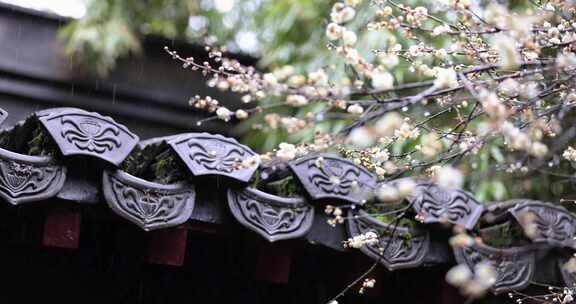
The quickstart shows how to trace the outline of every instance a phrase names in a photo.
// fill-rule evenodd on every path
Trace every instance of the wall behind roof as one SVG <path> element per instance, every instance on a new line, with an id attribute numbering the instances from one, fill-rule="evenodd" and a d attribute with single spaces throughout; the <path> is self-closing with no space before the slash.
<path id="1" fill-rule="evenodd" d="M 166 44 L 185 56 L 193 56 L 199 60 L 204 60 L 205 55 L 202 47 L 152 37 L 148 38 L 144 46 L 143 57 L 122 59 L 115 69 L 105 78 L 100 78 L 71 65 L 70 59 L 64 56 L 61 43 L 57 40 L 57 31 L 67 20 L 60 17 L 19 8 L 0 3 L 0 106 L 9 112 L 9 117 L 5 125 L 10 125 L 26 117 L 33 111 L 49 107 L 66 106 L 76 107 L 99 112 L 113 117 L 138 133 L 142 139 L 189 131 L 208 131 L 228 134 L 230 128 L 219 122 L 204 124 L 199 129 L 195 122 L 204 115 L 188 107 L 188 97 L 195 95 L 210 95 L 234 110 L 241 105 L 239 96 L 220 92 L 206 86 L 205 79 L 200 73 L 182 69 L 180 64 L 167 55 L 163 49 Z M 253 58 L 238 58 L 243 62 L 249 64 L 255 63 Z"/>

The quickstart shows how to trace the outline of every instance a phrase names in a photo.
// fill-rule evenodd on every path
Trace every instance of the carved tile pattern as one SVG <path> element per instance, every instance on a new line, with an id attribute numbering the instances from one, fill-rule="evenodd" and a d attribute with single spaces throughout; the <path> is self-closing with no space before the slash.
<path id="1" fill-rule="evenodd" d="M 397 227 L 393 238 L 391 233 L 393 229 L 391 225 L 381 222 L 369 216 L 365 212 L 361 211 L 357 213 L 355 211 L 353 215 L 359 215 L 356 219 L 350 218 L 347 222 L 348 232 L 351 237 L 373 231 L 379 236 L 379 242 L 375 244 L 365 245 L 360 248 L 362 252 L 373 259 L 377 260 L 389 270 L 413 268 L 421 265 L 429 251 L 429 245 L 430 241 L 428 232 L 415 228 Z"/>
<path id="2" fill-rule="evenodd" d="M 141 180 L 117 170 L 115 174 L 105 173 L 104 178 L 104 194 L 109 206 L 121 216 L 136 224 L 146 231 L 163 228 L 176 226 L 185 222 L 189 219 L 193 211 L 195 194 L 193 187 L 189 185 L 166 185 L 156 184 Z"/>
<path id="3" fill-rule="evenodd" d="M 44 111 L 39 118 L 56 142 L 64 155 L 87 155 L 97 157 L 112 163 L 118 165 L 124 160 L 138 142 L 138 137 L 132 133 L 124 126 L 117 123 L 109 117 L 104 117 L 96 113 L 92 113 L 76 109 L 66 109 L 62 110 L 55 110 L 52 113 Z"/>
<path id="4" fill-rule="evenodd" d="M 0 109 L 0 125 L 5 121 L 8 116 L 8 113 L 4 110 L 1 108 Z"/>
<path id="5" fill-rule="evenodd" d="M 413 207 L 418 214 L 423 217 L 425 223 L 435 223 L 448 221 L 453 224 L 459 224 L 464 226 L 465 228 L 470 229 L 475 225 L 483 210 L 483 206 L 473 198 L 471 194 L 461 190 L 446 190 L 433 183 L 420 183 L 414 196 L 408 198 L 409 201 L 413 202 Z"/>
<path id="6" fill-rule="evenodd" d="M 307 233 L 312 225 L 315 210 L 302 199 L 298 198 L 282 198 L 271 195 L 252 188 L 247 188 L 241 191 L 231 190 L 228 191 L 228 203 L 233 215 L 240 223 L 264 237 L 270 242 L 286 239 L 291 239 L 299 237 Z"/>
<path id="7" fill-rule="evenodd" d="M 42 157 L 36 157 L 21 155 L 0 149 L 0 196 L 10 203 L 15 205 L 21 203 L 42 200 L 55 196 L 61 189 L 65 180 L 65 168 L 52 163 L 50 158 Z"/>
<path id="8" fill-rule="evenodd" d="M 519 204 L 510 211 L 512 214 L 521 225 L 527 225 L 526 216 L 528 216 L 533 220 L 532 224 L 535 229 L 535 233 L 528 235 L 533 242 L 545 243 L 562 247 L 564 246 L 569 247 L 576 248 L 574 238 L 576 231 L 576 217 L 566 209 L 562 207 L 540 202 L 532 201 L 526 201 Z M 530 227 L 523 227 L 527 229 Z"/>
<path id="9" fill-rule="evenodd" d="M 576 273 L 572 272 L 569 272 L 565 266 L 566 264 L 572 256 L 568 254 L 563 254 L 558 257 L 557 262 L 558 267 L 560 271 L 562 279 L 567 287 L 572 287 L 572 288 L 576 287 Z"/>
<path id="10" fill-rule="evenodd" d="M 214 135 L 206 133 L 198 133 L 196 134 L 188 134 L 172 139 L 169 143 L 192 172 L 195 176 L 208 175 L 221 175 L 241 181 L 245 182 L 249 181 L 258 166 L 259 161 L 253 166 L 245 168 L 237 168 L 237 165 L 243 161 L 253 158 L 257 155 L 246 146 L 240 144 L 233 139 L 224 137 L 220 135 Z"/>
<path id="11" fill-rule="evenodd" d="M 375 188 L 375 180 L 371 174 L 365 169 L 360 167 L 345 159 L 332 155 L 324 154 L 322 155 L 315 155 L 296 160 L 290 163 L 290 167 L 306 190 L 313 199 L 335 199 L 358 204 L 363 204 L 367 199 L 370 193 Z M 323 161 L 318 161 L 319 157 L 322 157 Z"/>
<path id="12" fill-rule="evenodd" d="M 458 263 L 464 263 L 473 269 L 475 265 L 482 262 L 486 262 L 493 266 L 497 273 L 496 281 L 491 289 L 496 295 L 514 290 L 520 290 L 528 286 L 534 273 L 535 261 L 534 253 L 525 249 L 519 248 L 515 248 L 500 250 L 483 245 L 478 244 L 466 248 L 454 247 L 454 253 Z"/>
<path id="13" fill-rule="evenodd" d="M 64 116 L 61 119 L 62 126 L 61 135 L 71 144 L 75 145 L 78 149 L 98 153 L 103 153 L 120 147 L 121 143 L 118 138 L 120 131 L 115 125 L 106 125 L 100 124 L 97 120 L 90 118 L 84 118 L 79 121 L 72 118 Z"/>

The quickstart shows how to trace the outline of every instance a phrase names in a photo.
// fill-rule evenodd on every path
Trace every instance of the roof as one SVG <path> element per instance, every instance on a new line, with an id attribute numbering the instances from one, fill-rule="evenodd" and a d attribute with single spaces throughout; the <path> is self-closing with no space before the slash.
<path id="1" fill-rule="evenodd" d="M 140 142 L 137 134 L 109 117 L 76 108 L 55 108 L 32 113 L 25 121 L 4 130 L 0 136 L 0 196 L 4 202 L 14 205 L 43 205 L 66 201 L 82 206 L 107 205 L 109 213 L 146 231 L 184 227 L 192 221 L 220 225 L 241 225 L 267 242 L 303 241 L 314 246 L 320 245 L 338 251 L 350 250 L 341 245 L 349 238 L 361 238 L 360 246 L 350 243 L 391 271 L 437 265 L 466 264 L 472 268 L 479 263 L 488 262 L 497 270 L 497 279 L 491 290 L 497 294 L 526 288 L 532 281 L 572 284 L 574 278 L 563 266 L 572 251 L 576 249 L 576 216 L 561 206 L 532 200 L 516 200 L 489 205 L 480 204 L 471 193 L 460 190 L 442 188 L 432 182 L 419 180 L 402 213 L 418 220 L 409 225 L 393 220 L 389 222 L 368 211 L 366 203 L 378 182 L 370 172 L 337 155 L 326 154 L 312 155 L 288 162 L 262 162 L 250 148 L 222 135 L 206 133 L 186 133 Z M 267 189 L 280 176 L 294 178 L 298 190 L 287 198 Z M 458 225 L 482 238 L 471 243 L 448 241 L 453 225 Z M 342 223 L 332 226 L 327 223 L 336 218 Z M 540 268 L 551 263 L 557 271 Z M 377 232 L 378 239 L 369 239 L 372 232 Z M 396 186 L 403 180 L 395 180 L 388 186 Z M 338 207 L 346 214 L 333 212 Z"/>

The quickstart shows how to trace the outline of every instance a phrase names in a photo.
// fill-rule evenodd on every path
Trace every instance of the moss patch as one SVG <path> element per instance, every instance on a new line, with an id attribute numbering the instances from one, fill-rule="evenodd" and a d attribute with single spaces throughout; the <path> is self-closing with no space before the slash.
<path id="1" fill-rule="evenodd" d="M 285 197 L 300 197 L 304 195 L 301 185 L 296 181 L 294 177 L 290 176 L 283 179 L 276 181 L 268 183 L 262 186 L 262 190 L 278 196 Z"/>
<path id="2" fill-rule="evenodd" d="M 27 150 L 26 154 L 36 156 L 53 156 L 58 149 L 55 143 L 43 126 L 37 125 L 35 129 L 32 131 L 31 138 L 27 143 Z"/>
<path id="3" fill-rule="evenodd" d="M 59 149 L 48 132 L 39 122 L 36 117 L 31 117 L 22 123 L 15 125 L 15 126 L 0 133 L 0 147 L 7 150 L 24 155 L 37 156 L 50 156 L 54 157 L 58 155 Z"/>
<path id="4" fill-rule="evenodd" d="M 524 245 L 529 243 L 524 234 L 522 227 L 514 223 L 509 224 L 503 224 L 492 229 L 482 234 L 482 239 L 484 243 L 490 246 L 498 248 L 507 248 Z"/>
<path id="5" fill-rule="evenodd" d="M 165 144 L 148 145 L 143 149 L 137 148 L 132 152 L 122 164 L 122 168 L 125 172 L 143 179 L 163 184 L 170 184 L 185 180 L 187 175 L 187 169 L 176 154 Z"/>
<path id="6" fill-rule="evenodd" d="M 402 210 L 408 207 L 409 203 L 406 201 L 402 201 L 397 203 L 370 203 L 365 205 L 364 210 L 378 220 L 384 223 L 389 224 L 393 224 L 398 216 L 403 212 Z M 406 215 L 398 221 L 398 225 L 404 227 L 415 227 L 417 224 L 415 220 L 411 219 L 410 214 L 412 210 L 408 210 Z"/>

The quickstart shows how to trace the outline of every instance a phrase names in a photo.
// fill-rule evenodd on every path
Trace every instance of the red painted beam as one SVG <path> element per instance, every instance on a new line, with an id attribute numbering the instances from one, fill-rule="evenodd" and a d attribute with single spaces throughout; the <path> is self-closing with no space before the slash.
<path id="1" fill-rule="evenodd" d="M 277 246 L 271 245 L 269 246 L 265 246 L 261 248 L 256 263 L 256 271 L 255 273 L 256 279 L 278 284 L 287 284 L 290 278 L 291 264 L 291 256 L 290 249 L 284 246 Z"/>
<path id="2" fill-rule="evenodd" d="M 47 211 L 45 219 L 42 243 L 44 246 L 70 249 L 78 249 L 79 245 L 81 220 L 81 215 L 78 210 L 65 208 L 54 208 Z"/>
<path id="3" fill-rule="evenodd" d="M 148 263 L 175 266 L 180 266 L 184 265 L 188 232 L 187 226 L 179 226 L 173 228 L 157 230 L 148 233 L 148 243 L 146 259 Z"/>

